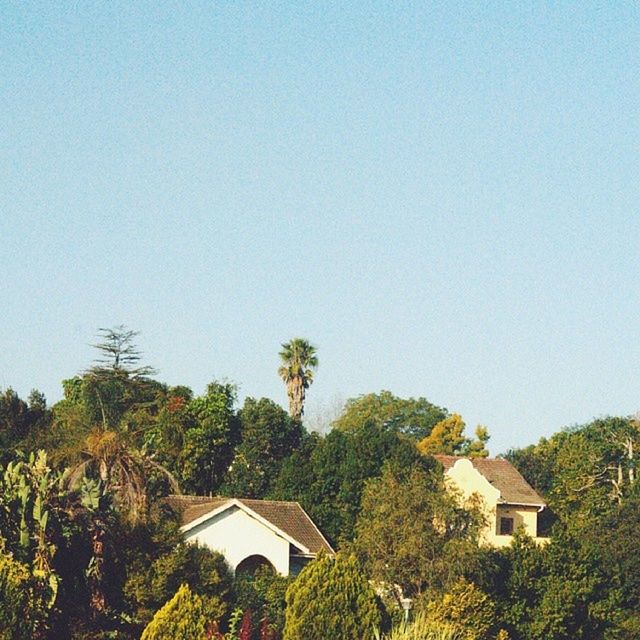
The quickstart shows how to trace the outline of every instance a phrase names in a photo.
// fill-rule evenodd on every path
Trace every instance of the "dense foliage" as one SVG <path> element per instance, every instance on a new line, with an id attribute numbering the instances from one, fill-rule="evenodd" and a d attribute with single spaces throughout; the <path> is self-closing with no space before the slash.
<path id="1" fill-rule="evenodd" d="M 362 503 L 362 509 L 356 528 L 355 548 L 370 576 L 380 584 L 393 585 L 400 597 L 417 597 L 426 590 L 437 591 L 444 590 L 474 565 L 478 555 L 478 540 L 483 519 L 480 509 L 474 504 L 461 505 L 455 496 L 443 489 L 441 476 L 418 467 L 401 473 L 387 466 L 382 476 L 367 483 Z"/>
<path id="2" fill-rule="evenodd" d="M 197 594 L 193 594 L 187 585 L 182 585 L 171 599 L 158 611 L 141 636 L 141 640 L 194 640 L 205 637 L 207 629 L 207 618 L 202 600 Z"/>
<path id="3" fill-rule="evenodd" d="M 305 340 L 283 344 L 280 374 L 288 387 L 292 416 L 269 398 L 246 398 L 239 407 L 235 384 L 213 380 L 200 396 L 187 387 L 162 384 L 134 346 L 135 332 L 119 327 L 101 330 L 94 364 L 62 382 L 63 398 L 51 407 L 36 389 L 24 400 L 12 389 L 0 390 L 0 639 L 137 639 L 148 624 L 147 637 L 180 618 L 216 639 L 281 640 L 286 625 L 286 637 L 366 637 L 380 624 L 389 638 L 452 637 L 480 640 L 634 640 L 640 636 L 640 490 L 636 469 L 640 440 L 640 426 L 634 417 L 608 417 L 560 431 L 547 439 L 505 454 L 549 504 L 540 518 L 550 542 L 541 546 L 518 531 L 511 546 L 500 550 L 480 547 L 482 513 L 473 502 L 464 504 L 443 485 L 442 470 L 430 454 L 487 455 L 488 431 L 482 426 L 469 438 L 463 418 L 421 398 L 401 399 L 386 391 L 351 398 L 327 435 L 308 432 L 301 421 L 305 397 L 318 361 L 315 348 Z M 221 554 L 183 543 L 177 518 L 163 498 L 177 492 L 299 501 L 339 553 L 337 561 L 327 557 L 310 563 L 298 578 L 277 576 L 266 568 L 254 575 L 232 576 Z M 403 627 L 400 623 L 409 596 L 415 621 Z M 384 597 L 385 612 L 369 590 L 371 580 Z M 390 619 L 397 624 L 390 632 L 385 626 Z"/>
<path id="4" fill-rule="evenodd" d="M 417 441 L 429 435 L 435 425 L 445 419 L 449 415 L 446 410 L 431 403 L 425 398 L 412 398 L 406 399 L 400 398 L 386 390 L 379 393 L 373 393 L 360 396 L 347 401 L 343 413 L 333 424 L 334 429 L 347 431 L 361 428 L 364 424 L 372 422 L 383 429 L 403 434 Z"/>
<path id="5" fill-rule="evenodd" d="M 354 556 L 344 556 L 340 554 L 334 559 L 328 556 L 322 557 L 306 567 L 287 591 L 286 598 L 287 605 L 284 632 L 284 640 L 352 640 L 356 638 L 363 640 L 373 640 L 375 630 L 380 626 L 381 618 L 375 592 L 362 572 Z"/>
<path id="6" fill-rule="evenodd" d="M 19 562 L 13 558 L 12 554 L 5 551 L 5 542 L 0 538 L 0 640 L 25 640 L 39 636 L 45 619 L 45 612 L 42 606 L 42 601 L 37 592 L 37 584 L 28 566 Z"/>

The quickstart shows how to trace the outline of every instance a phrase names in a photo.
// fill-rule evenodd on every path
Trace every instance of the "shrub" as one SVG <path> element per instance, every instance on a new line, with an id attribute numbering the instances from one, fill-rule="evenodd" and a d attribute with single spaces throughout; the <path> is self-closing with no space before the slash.
<path id="1" fill-rule="evenodd" d="M 207 623 L 202 600 L 197 594 L 193 594 L 187 585 L 182 585 L 171 600 L 164 605 L 155 615 L 141 636 L 141 640 L 199 640 L 205 638 Z"/>
<path id="2" fill-rule="evenodd" d="M 425 613 L 428 620 L 435 623 L 449 624 L 460 630 L 460 637 L 464 640 L 485 640 L 496 625 L 496 614 L 495 605 L 488 595 L 481 590 L 474 584 L 460 578 L 450 590 L 438 599 L 428 602 Z"/>
<path id="3" fill-rule="evenodd" d="M 40 636 L 38 632 L 42 629 L 46 615 L 46 610 L 40 594 L 36 593 L 38 587 L 28 567 L 14 559 L 12 555 L 4 550 L 4 540 L 0 537 L 0 640 L 29 640 Z"/>
<path id="4" fill-rule="evenodd" d="M 352 640 L 356 638 L 360 640 L 372 640 L 375 629 L 379 626 L 381 617 L 376 596 L 353 556 L 344 557 L 339 554 L 336 558 L 322 556 L 307 565 L 288 589 L 286 595 L 287 605 L 283 640 Z"/>
<path id="5" fill-rule="evenodd" d="M 240 574 L 235 580 L 236 605 L 244 611 L 251 610 L 253 614 L 254 626 L 252 637 L 259 637 L 265 633 L 267 626 L 275 637 L 281 637 L 284 625 L 285 609 L 286 605 L 285 596 L 288 587 L 292 582 L 292 578 L 279 575 L 269 566 L 262 566 L 253 574 Z"/>
<path id="6" fill-rule="evenodd" d="M 129 579 L 125 588 L 128 596 L 133 601 L 137 617 L 144 623 L 148 622 L 152 614 L 156 610 L 172 596 L 182 584 L 186 584 L 193 592 L 201 597 L 204 613 L 209 620 L 220 619 L 226 612 L 226 605 L 232 585 L 232 578 L 224 557 L 219 553 L 197 545 L 184 543 L 179 545 L 169 553 L 158 558 L 145 573 L 134 573 Z"/>
<path id="7" fill-rule="evenodd" d="M 453 626 L 448 624 L 431 620 L 423 613 L 419 613 L 416 617 L 410 624 L 403 623 L 395 627 L 388 635 L 384 636 L 384 640 L 463 640 L 463 636 L 460 631 Z"/>

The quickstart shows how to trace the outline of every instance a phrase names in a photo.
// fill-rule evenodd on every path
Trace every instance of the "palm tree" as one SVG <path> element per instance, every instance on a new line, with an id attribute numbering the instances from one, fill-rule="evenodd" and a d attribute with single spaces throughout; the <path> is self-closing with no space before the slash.
<path id="1" fill-rule="evenodd" d="M 303 338 L 295 338 L 290 341 L 282 344 L 282 350 L 279 354 L 283 364 L 278 368 L 278 374 L 286 384 L 289 401 L 289 413 L 293 419 L 300 421 L 304 411 L 305 394 L 307 389 L 313 381 L 313 371 L 318 365 L 318 359 L 316 355 L 316 348 Z"/>
<path id="2" fill-rule="evenodd" d="M 95 427 L 85 440 L 82 454 L 83 460 L 72 468 L 67 478 L 68 486 L 77 487 L 83 477 L 99 478 L 105 493 L 110 493 L 114 495 L 116 505 L 133 524 L 146 518 L 147 491 L 147 481 L 151 471 L 155 471 L 166 478 L 174 493 L 180 493 L 178 483 L 170 472 L 143 452 L 129 445 L 124 434 L 101 427 Z"/>

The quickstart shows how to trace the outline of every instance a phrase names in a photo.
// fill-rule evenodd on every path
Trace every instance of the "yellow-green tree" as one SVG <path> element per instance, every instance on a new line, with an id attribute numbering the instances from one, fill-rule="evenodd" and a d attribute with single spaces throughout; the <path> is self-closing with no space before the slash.
<path id="1" fill-rule="evenodd" d="M 481 458 L 488 457 L 489 453 L 486 447 L 487 442 L 490 438 L 487 427 L 482 425 L 477 425 L 475 432 L 475 439 L 468 442 L 463 452 L 464 455 L 474 458 Z"/>
<path id="2" fill-rule="evenodd" d="M 426 607 L 426 615 L 429 620 L 438 623 L 449 624 L 458 630 L 462 640 L 484 640 L 495 635 L 495 627 L 497 622 L 495 605 L 491 598 L 474 584 L 461 578 L 445 593 L 437 599 L 429 601 Z"/>
<path id="3" fill-rule="evenodd" d="M 398 586 L 405 597 L 415 597 L 429 589 L 446 590 L 462 575 L 476 566 L 479 552 L 478 541 L 484 518 L 478 505 L 469 504 L 461 507 L 456 496 L 445 490 L 442 476 L 417 468 L 399 473 L 387 467 L 380 478 L 368 480 L 363 495 L 361 512 L 357 522 L 354 547 L 369 576 L 381 584 Z"/>
<path id="4" fill-rule="evenodd" d="M 205 616 L 202 600 L 198 595 L 192 593 L 187 585 L 182 585 L 171 600 L 166 603 L 155 615 L 141 636 L 141 640 L 199 640 L 206 637 L 207 620 Z"/>
<path id="5" fill-rule="evenodd" d="M 472 457 L 488 457 L 488 451 L 485 446 L 490 438 L 487 427 L 480 425 L 476 427 L 474 440 L 467 438 L 464 433 L 466 425 L 460 414 L 455 413 L 442 420 L 434 426 L 430 434 L 417 443 L 418 451 L 424 455 L 433 455 L 437 454 L 450 455 L 462 455 Z"/>
<path id="6" fill-rule="evenodd" d="M 5 550 L 5 541 L 0 537 L 0 640 L 24 640 L 41 637 L 39 633 L 43 626 L 45 613 L 35 589 L 36 583 L 28 566 L 15 560 L 12 555 Z"/>
<path id="7" fill-rule="evenodd" d="M 429 455 L 437 454 L 454 455 L 459 452 L 465 443 L 465 438 L 464 434 L 465 424 L 460 414 L 455 413 L 436 424 L 430 434 L 418 443 L 417 447 L 422 454 Z"/>
<path id="8" fill-rule="evenodd" d="M 287 606 L 283 640 L 362 640 L 372 640 L 381 620 L 375 593 L 360 568 L 354 556 L 339 555 L 334 558 L 324 555 L 308 565 L 288 589 L 286 595 Z"/>

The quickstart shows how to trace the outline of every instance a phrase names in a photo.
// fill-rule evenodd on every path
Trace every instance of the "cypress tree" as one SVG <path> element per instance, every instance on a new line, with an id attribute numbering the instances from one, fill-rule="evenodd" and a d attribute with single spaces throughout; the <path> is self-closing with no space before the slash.
<path id="1" fill-rule="evenodd" d="M 360 569 L 354 556 L 345 556 L 339 555 L 335 558 L 323 555 L 307 566 L 289 588 L 286 595 L 287 608 L 283 640 L 352 640 L 356 637 L 360 640 L 371 640 L 381 621 L 381 617 L 375 593 Z"/>
<path id="2" fill-rule="evenodd" d="M 194 640 L 206 637 L 207 620 L 204 614 L 202 599 L 198 595 L 191 592 L 188 586 L 183 584 L 172 598 L 158 611 L 141 636 L 141 640 Z"/>

